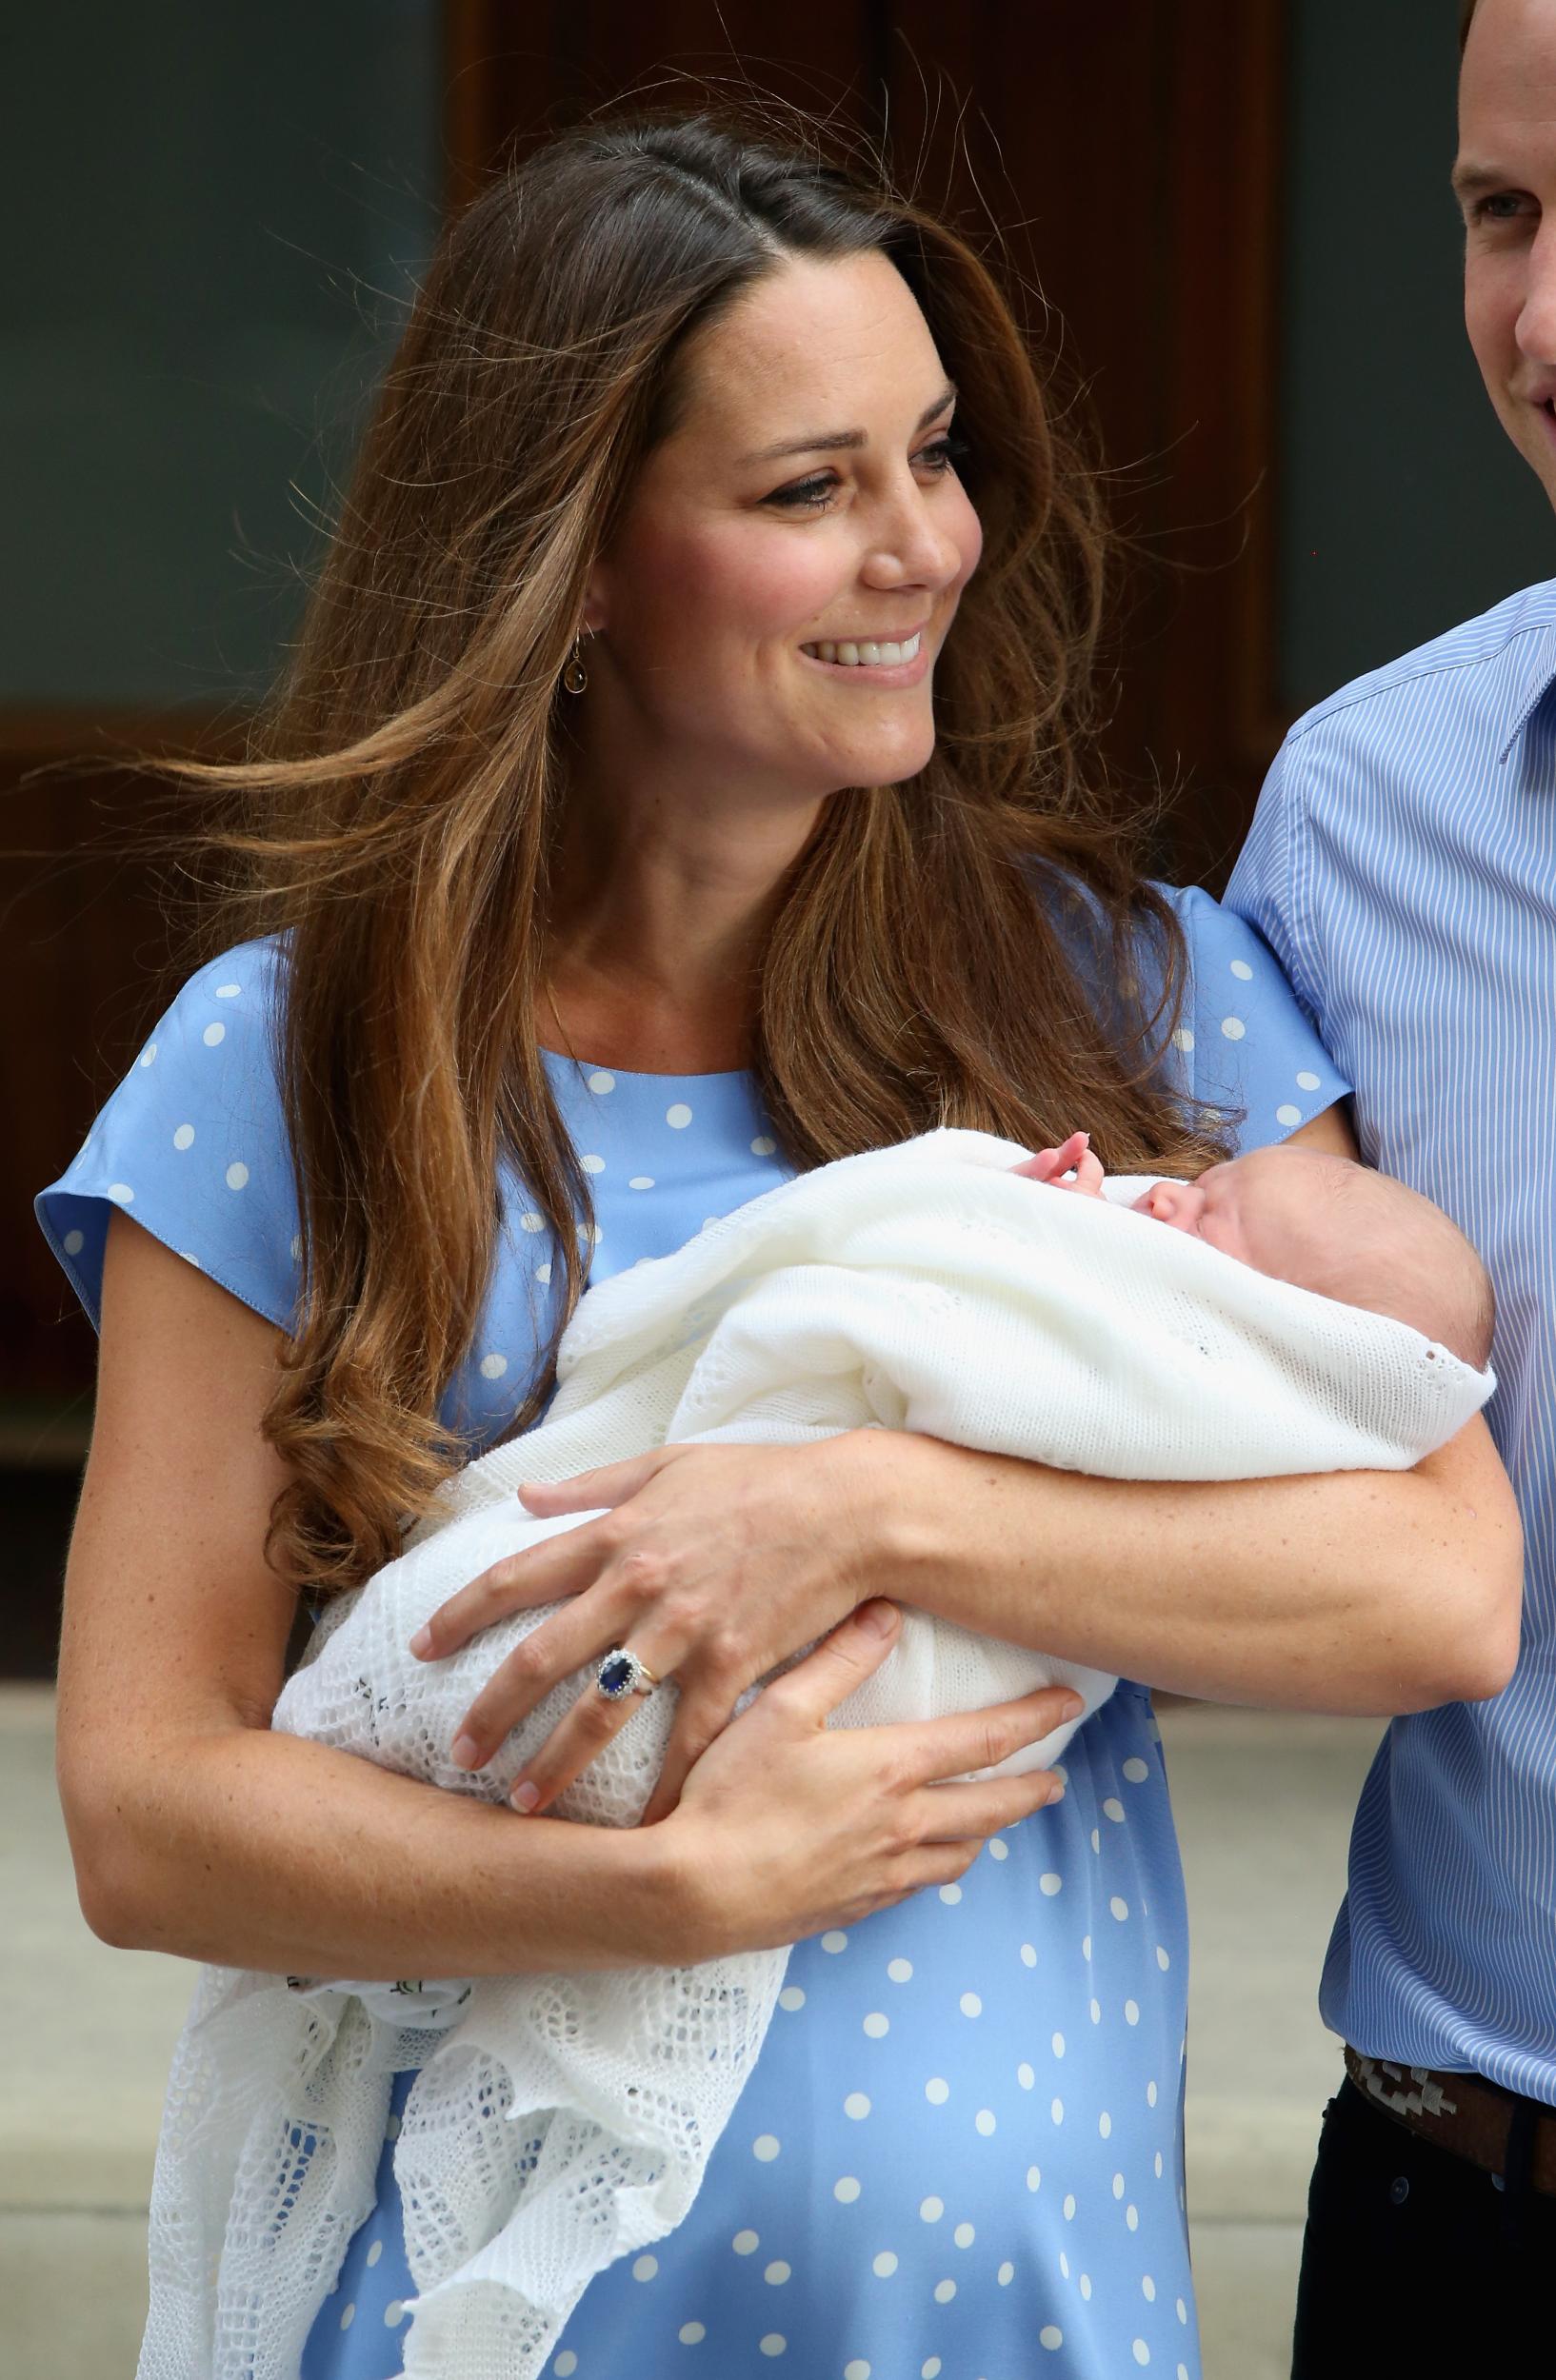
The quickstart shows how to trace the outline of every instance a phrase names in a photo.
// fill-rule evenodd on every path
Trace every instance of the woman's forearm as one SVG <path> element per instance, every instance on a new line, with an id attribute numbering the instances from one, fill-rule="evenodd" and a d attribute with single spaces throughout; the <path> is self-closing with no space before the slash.
<path id="1" fill-rule="evenodd" d="M 231 1726 L 166 1749 L 141 1772 L 116 1775 L 110 1808 L 80 1785 L 66 1797 L 84 1910 L 95 1931 L 118 1945 L 272 1972 L 386 1979 L 628 1966 L 698 1955 L 666 1830 L 613 1830 L 529 1817 L 391 1775 L 351 1755 L 262 1729 Z"/>
<path id="2" fill-rule="evenodd" d="M 1517 1656 L 1522 1540 L 1512 1495 L 1483 1423 L 1476 1421 L 1449 1446 L 1407 1473 L 1346 1472 L 1280 1479 L 1186 1484 L 1103 1480 L 900 1434 L 871 1433 L 879 1590 L 980 1631 L 1162 1687 L 1207 1698 L 1343 1712 L 1391 1714 L 1500 1692 Z"/>

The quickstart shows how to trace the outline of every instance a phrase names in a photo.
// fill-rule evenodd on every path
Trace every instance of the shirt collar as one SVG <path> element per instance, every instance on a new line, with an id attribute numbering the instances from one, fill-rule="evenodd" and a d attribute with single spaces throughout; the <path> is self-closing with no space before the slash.
<path id="1" fill-rule="evenodd" d="M 1556 621 L 1546 626 L 1534 639 L 1528 664 L 1521 683 L 1516 705 L 1498 754 L 1499 764 L 1506 764 L 1531 716 L 1556 679 Z"/>

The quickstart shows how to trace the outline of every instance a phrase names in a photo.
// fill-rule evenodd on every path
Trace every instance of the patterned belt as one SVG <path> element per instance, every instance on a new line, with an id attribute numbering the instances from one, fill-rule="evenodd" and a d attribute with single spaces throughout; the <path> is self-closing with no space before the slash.
<path id="1" fill-rule="evenodd" d="M 1347 2046 L 1344 2052 L 1345 2068 L 1353 2084 L 1379 2109 L 1409 2131 L 1498 2177 L 1506 2176 L 1509 2146 L 1516 2130 L 1524 2135 L 1530 2185 L 1538 2192 L 1556 2194 L 1556 2110 L 1514 2094 L 1473 2075 L 1441 2072 L 1372 2059 Z"/>

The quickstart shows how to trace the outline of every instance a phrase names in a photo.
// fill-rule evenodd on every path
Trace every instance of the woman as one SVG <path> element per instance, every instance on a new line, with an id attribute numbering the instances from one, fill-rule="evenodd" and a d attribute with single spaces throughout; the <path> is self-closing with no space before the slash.
<path id="1" fill-rule="evenodd" d="M 1194 1693 L 1377 1712 L 1498 1689 L 1516 1637 L 1517 1555 L 1505 1484 L 1479 1424 L 1415 1473 L 1173 1490 L 1104 1483 L 879 1432 L 798 1450 L 678 1449 L 534 1498 L 609 1516 L 473 1584 L 433 1624 L 429 1658 L 516 1604 L 569 1596 L 466 1721 L 471 1766 L 560 1674 L 619 1643 L 682 1690 L 653 1825 L 616 1839 L 543 1815 L 623 1714 L 587 1696 L 531 1769 L 511 1819 L 266 1732 L 299 1590 L 356 1583 L 462 1454 L 531 1418 L 580 1280 L 663 1250 L 789 1170 L 950 1120 L 1049 1142 L 1083 1119 L 1105 1162 L 1190 1165 L 1286 1132 L 1346 1147 L 1338 1080 L 1258 941 L 1202 897 L 1153 894 L 1088 782 L 1085 675 L 1099 605 L 1098 530 L 1006 307 L 964 244 L 918 212 L 804 155 L 696 120 L 585 129 L 489 191 L 449 235 L 388 382 L 268 757 L 235 775 L 269 811 L 247 839 L 272 939 L 230 949 L 187 986 L 44 1211 L 90 1306 L 102 1270 L 102 1397 L 67 1592 L 61 1769 L 85 1910 L 107 1939 L 270 1971 L 393 1975 L 681 1960 L 756 1942 L 797 1940 L 780 2018 L 682 2229 L 592 2284 L 549 2367 L 557 2373 L 765 2372 L 938 2375 L 1197 2370 L 1178 2127 L 1186 1960 L 1180 1875 L 1148 1698 L 1127 1683 L 1073 1743 L 1065 1790 L 935 1786 L 1058 1716 L 1043 1696 L 987 1723 L 828 1736 L 824 1713 L 885 1645 L 893 1595 L 992 1634 Z M 307 2345 L 307 2380 L 370 2380 L 400 2368 L 407 2274 L 390 2150 Z M 808 1662 L 726 1725 L 748 1682 L 831 1629 Z M 414 2036 L 394 2102 L 414 2122 Z"/>

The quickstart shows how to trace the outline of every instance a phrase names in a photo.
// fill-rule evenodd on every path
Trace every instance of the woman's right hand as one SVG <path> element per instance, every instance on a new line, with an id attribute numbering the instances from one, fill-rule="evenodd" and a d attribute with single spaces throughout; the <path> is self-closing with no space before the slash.
<path id="1" fill-rule="evenodd" d="M 825 1720 L 887 1657 L 901 1626 L 897 1607 L 877 1599 L 860 1607 L 798 1665 L 770 1683 L 702 1755 L 688 1775 L 678 1807 L 653 1830 L 671 1860 L 674 1939 L 656 1946 L 660 1956 L 678 1964 L 753 1949 L 785 1946 L 829 1926 L 845 1927 L 921 1889 L 960 1879 L 989 1836 L 1062 1796 L 1063 1784 L 1051 1770 L 955 1784 L 947 1781 L 993 1765 L 1047 1735 L 1084 1707 L 1070 1688 L 1052 1687 L 977 1712 L 928 1721 L 828 1730 Z"/>

